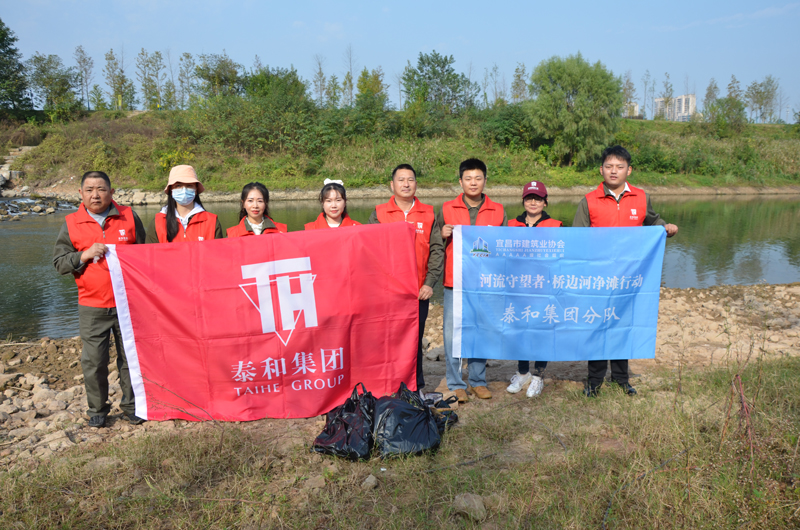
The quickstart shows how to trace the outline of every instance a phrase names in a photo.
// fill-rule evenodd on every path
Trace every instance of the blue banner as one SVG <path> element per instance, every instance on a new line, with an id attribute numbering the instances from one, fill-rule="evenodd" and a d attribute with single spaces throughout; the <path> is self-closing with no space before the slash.
<path id="1" fill-rule="evenodd" d="M 548 228 L 456 226 L 453 235 L 454 324 L 453 353 L 454 357 L 524 360 L 560 361 L 654 358 L 658 315 L 661 275 L 666 235 L 663 226 L 619 228 Z"/>

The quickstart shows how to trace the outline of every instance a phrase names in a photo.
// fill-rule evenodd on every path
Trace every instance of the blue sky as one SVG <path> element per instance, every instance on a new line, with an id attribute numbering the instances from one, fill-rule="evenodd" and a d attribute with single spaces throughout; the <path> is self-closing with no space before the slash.
<path id="1" fill-rule="evenodd" d="M 543 59 L 581 52 L 589 61 L 601 61 L 617 75 L 631 70 L 641 97 L 643 73 L 648 69 L 658 82 L 655 92 L 659 92 L 665 71 L 670 74 L 676 95 L 683 93 L 686 84 L 701 100 L 710 78 L 715 77 L 723 92 L 733 73 L 745 86 L 770 74 L 779 79 L 792 109 L 800 109 L 800 2 L 680 1 L 662 3 L 620 2 L 520 2 L 429 1 L 425 2 L 237 1 L 138 1 L 0 0 L 0 18 L 17 34 L 19 48 L 26 58 L 35 52 L 60 55 L 69 65 L 75 47 L 82 44 L 95 61 L 95 83 L 103 84 L 101 71 L 105 51 L 123 48 L 132 74 L 135 55 L 140 49 L 170 51 L 176 59 L 185 50 L 193 54 L 226 52 L 236 61 L 250 68 L 256 55 L 268 66 L 294 66 L 305 79 L 312 78 L 315 53 L 326 58 L 326 73 L 343 77 L 343 52 L 351 44 L 359 67 L 383 67 L 393 102 L 398 100 L 395 77 L 410 59 L 414 64 L 419 53 L 433 50 L 456 57 L 456 69 L 467 72 L 471 64 L 473 80 L 479 80 L 496 63 L 509 85 L 517 62 L 524 62 L 529 72 Z"/>

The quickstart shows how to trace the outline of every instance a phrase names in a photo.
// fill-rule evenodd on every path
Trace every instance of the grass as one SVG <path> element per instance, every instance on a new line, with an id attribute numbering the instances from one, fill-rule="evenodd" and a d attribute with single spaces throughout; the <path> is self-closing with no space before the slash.
<path id="1" fill-rule="evenodd" d="M 18 469 L 0 475 L 0 528 L 95 528 L 101 519 L 107 528 L 161 527 L 270 528 L 476 528 L 487 522 L 498 528 L 599 528 L 605 519 L 609 528 L 757 528 L 798 526 L 800 507 L 800 469 L 796 464 L 800 418 L 800 359 L 784 358 L 682 374 L 680 382 L 672 371 L 653 375 L 634 399 L 606 387 L 600 398 L 587 401 L 572 382 L 552 384 L 541 398 L 533 401 L 515 395 L 462 407 L 460 425 L 449 432 L 437 454 L 399 460 L 353 463 L 309 453 L 307 448 L 320 426 L 312 420 L 269 420 L 220 428 L 209 423 L 92 447 L 79 446 L 33 470 Z M 476 522 L 453 513 L 453 498 L 462 492 L 495 497 L 485 522 Z M 730 392 L 737 373 L 752 413 L 749 434 L 738 395 Z M 119 463 L 94 470 L 86 463 L 103 456 Z M 370 473 L 378 477 L 379 486 L 370 492 L 359 486 Z M 307 481 L 319 475 L 326 477 L 324 488 L 305 488 Z"/>
<path id="2" fill-rule="evenodd" d="M 458 162 L 469 156 L 478 156 L 488 162 L 490 184 L 518 186 L 535 179 L 560 187 L 597 184 L 597 171 L 551 166 L 538 150 L 505 147 L 484 137 L 479 121 L 446 136 L 421 139 L 395 138 L 342 138 L 316 154 L 301 152 L 264 152 L 242 151 L 176 136 L 172 126 L 180 116 L 171 112 L 150 112 L 128 117 L 115 113 L 98 112 L 78 121 L 44 126 L 0 124 L 0 145 L 39 144 L 38 149 L 16 160 L 13 169 L 26 171 L 25 184 L 47 185 L 95 167 L 109 172 L 117 188 L 161 189 L 171 166 L 182 163 L 194 164 L 209 191 L 238 191 L 246 183 L 259 179 L 273 189 L 318 189 L 324 178 L 343 179 L 349 188 L 384 185 L 390 168 L 400 163 L 411 163 L 418 170 L 421 187 L 456 185 Z M 708 137 L 697 124 L 656 121 L 623 120 L 614 140 L 629 148 L 634 156 L 637 184 L 666 186 L 783 186 L 800 184 L 800 143 L 795 126 L 749 125 L 740 138 L 718 139 Z"/>

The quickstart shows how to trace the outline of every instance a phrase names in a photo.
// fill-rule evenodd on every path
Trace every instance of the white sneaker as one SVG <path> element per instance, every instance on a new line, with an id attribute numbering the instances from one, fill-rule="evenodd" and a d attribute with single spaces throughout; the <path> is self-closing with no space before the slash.
<path id="1" fill-rule="evenodd" d="M 511 377 L 511 384 L 507 388 L 507 392 L 514 394 L 520 392 L 522 388 L 529 384 L 533 376 L 529 372 L 523 375 L 518 373 Z"/>
<path id="2" fill-rule="evenodd" d="M 538 376 L 532 376 L 532 379 L 526 393 L 527 398 L 531 398 L 540 395 L 542 391 L 543 387 L 543 381 L 542 377 Z"/>

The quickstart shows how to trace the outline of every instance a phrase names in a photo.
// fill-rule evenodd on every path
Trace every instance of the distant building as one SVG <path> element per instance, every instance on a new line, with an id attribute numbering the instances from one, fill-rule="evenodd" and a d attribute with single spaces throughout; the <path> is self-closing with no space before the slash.
<path id="1" fill-rule="evenodd" d="M 664 98 L 657 98 L 654 100 L 655 108 L 655 116 L 662 116 L 666 119 L 672 121 L 681 121 L 685 122 L 690 120 L 692 115 L 696 112 L 696 104 L 697 102 L 695 94 L 688 94 L 674 97 L 670 102 L 669 108 L 665 109 L 664 102 Z"/>
<path id="2" fill-rule="evenodd" d="M 625 105 L 623 112 L 624 117 L 631 118 L 639 116 L 639 103 L 632 102 Z"/>

